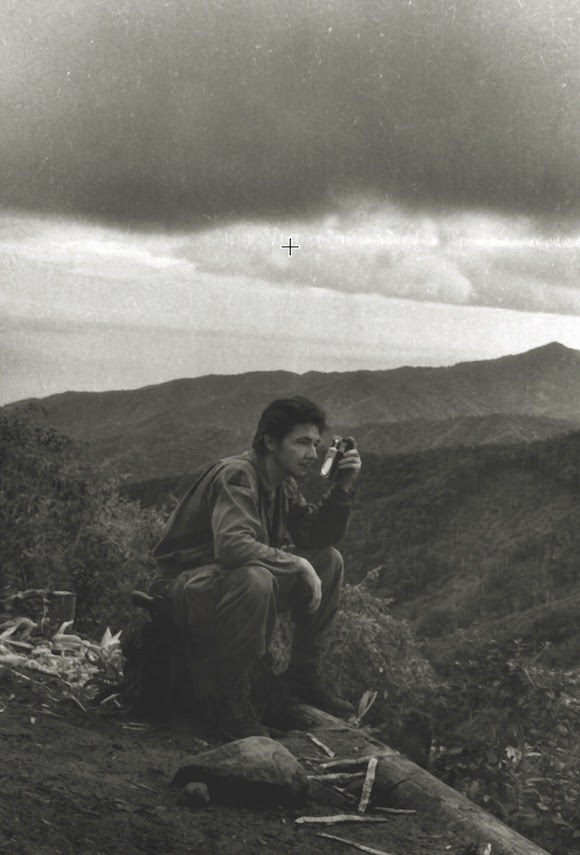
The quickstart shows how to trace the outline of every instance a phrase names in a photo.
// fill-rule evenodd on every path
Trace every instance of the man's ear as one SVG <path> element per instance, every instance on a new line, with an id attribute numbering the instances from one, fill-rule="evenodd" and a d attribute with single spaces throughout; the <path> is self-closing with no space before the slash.
<path id="1" fill-rule="evenodd" d="M 263 442 L 266 449 L 271 452 L 275 450 L 278 444 L 274 438 L 267 434 L 264 434 L 263 438 Z"/>

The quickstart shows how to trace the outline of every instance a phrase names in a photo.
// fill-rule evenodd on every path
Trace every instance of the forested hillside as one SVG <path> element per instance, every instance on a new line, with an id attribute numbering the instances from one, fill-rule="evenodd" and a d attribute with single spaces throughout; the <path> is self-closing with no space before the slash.
<path id="1" fill-rule="evenodd" d="M 381 458 L 369 455 L 365 460 L 357 504 L 344 550 L 352 576 L 357 577 L 371 567 L 379 567 L 379 585 L 384 594 L 394 597 L 393 610 L 412 619 L 420 635 L 432 637 L 483 622 L 493 621 L 500 630 L 502 617 L 523 616 L 529 609 L 529 623 L 520 618 L 518 633 L 560 643 L 576 637 L 570 657 L 580 656 L 580 626 L 576 620 L 559 620 L 557 615 L 569 614 L 569 600 L 580 592 L 580 431 L 567 436 L 524 445 L 463 448 Z"/>
<path id="2" fill-rule="evenodd" d="M 522 354 L 497 359 L 438 368 L 403 368 L 387 371 L 294 374 L 287 372 L 264 372 L 177 380 L 136 390 L 95 393 L 72 392 L 32 401 L 17 402 L 2 409 L 8 413 L 21 412 L 87 445 L 87 453 L 94 462 L 108 462 L 126 482 L 182 477 L 192 473 L 212 460 L 248 448 L 261 410 L 275 397 L 302 394 L 326 408 L 333 431 L 356 434 L 361 448 L 381 455 L 458 445 L 525 441 L 550 436 L 580 425 L 580 352 L 553 343 Z"/>
<path id="3" fill-rule="evenodd" d="M 377 588 L 385 596 L 393 598 L 392 611 L 409 619 L 420 637 L 435 639 L 469 627 L 485 626 L 497 637 L 512 636 L 516 625 L 518 636 L 531 641 L 550 641 L 560 649 L 562 661 L 573 663 L 580 655 L 580 625 L 577 619 L 580 584 L 580 431 L 536 442 L 441 448 L 414 454 L 378 455 L 362 451 L 363 468 L 357 487 L 357 496 L 349 532 L 340 547 L 345 555 L 348 581 L 357 583 L 369 570 L 378 568 Z M 191 481 L 189 477 L 132 484 L 128 494 L 152 506 L 174 503 Z M 308 497 L 316 500 L 328 485 L 315 473 L 302 487 Z"/>

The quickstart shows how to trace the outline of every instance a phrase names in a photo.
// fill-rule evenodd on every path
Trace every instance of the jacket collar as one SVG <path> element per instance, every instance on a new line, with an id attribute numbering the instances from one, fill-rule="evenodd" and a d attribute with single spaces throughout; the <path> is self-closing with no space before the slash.
<path id="1" fill-rule="evenodd" d="M 244 453 L 251 462 L 256 470 L 261 487 L 269 493 L 272 494 L 276 492 L 277 487 L 282 485 L 271 486 L 269 479 L 263 455 L 258 454 L 255 450 L 253 450 Z"/>

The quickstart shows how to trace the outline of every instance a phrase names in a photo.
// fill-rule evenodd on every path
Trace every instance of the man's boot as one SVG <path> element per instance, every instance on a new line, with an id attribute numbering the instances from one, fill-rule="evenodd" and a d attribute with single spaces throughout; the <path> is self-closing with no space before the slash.
<path id="1" fill-rule="evenodd" d="M 225 738 L 232 741 L 252 736 L 270 736 L 269 731 L 259 722 L 252 707 L 249 674 L 247 670 L 239 670 L 229 667 L 225 668 L 221 667 L 218 671 L 217 716 L 217 724 L 220 731 Z"/>
<path id="2" fill-rule="evenodd" d="M 291 697 L 297 701 L 309 704 L 323 711 L 341 718 L 354 714 L 354 707 L 347 701 L 335 695 L 325 686 L 321 675 L 320 664 L 317 659 L 302 659 L 291 662 L 285 675 L 285 682 Z"/>

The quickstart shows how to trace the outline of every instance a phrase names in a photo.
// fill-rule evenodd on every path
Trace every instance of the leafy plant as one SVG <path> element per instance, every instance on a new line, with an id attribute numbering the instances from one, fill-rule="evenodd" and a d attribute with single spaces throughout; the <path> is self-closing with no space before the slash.
<path id="1" fill-rule="evenodd" d="M 128 609 L 131 588 L 146 583 L 152 571 L 151 547 L 161 530 L 163 516 L 152 508 L 144 512 L 138 504 L 120 497 L 116 481 L 104 468 L 87 465 L 79 448 L 69 440 L 44 425 L 3 415 L 0 419 L 0 591 L 4 595 L 28 588 L 69 589 L 77 595 L 77 625 L 86 632 L 111 623 L 118 626 Z"/>
<path id="2" fill-rule="evenodd" d="M 436 724 L 437 742 L 432 755 L 432 770 L 453 786 L 527 836 L 549 849 L 559 843 L 580 852 L 580 836 L 576 829 L 580 797 L 580 672 L 550 668 L 540 663 L 541 655 L 534 654 L 518 641 L 502 646 L 493 640 L 482 645 L 480 638 L 465 637 L 464 646 L 446 672 L 449 697 L 453 701 L 446 709 L 440 708 Z"/>

